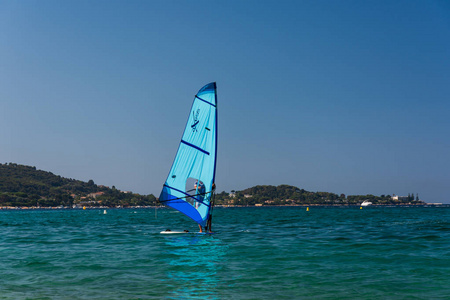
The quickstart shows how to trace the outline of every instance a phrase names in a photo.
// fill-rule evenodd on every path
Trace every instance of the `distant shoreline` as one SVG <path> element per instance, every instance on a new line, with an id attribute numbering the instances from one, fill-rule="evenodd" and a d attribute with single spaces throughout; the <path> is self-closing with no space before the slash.
<path id="1" fill-rule="evenodd" d="M 4 207 L 0 206 L 0 210 L 85 210 L 126 209 L 171 209 L 164 206 L 138 206 L 116 207 L 75 207 Z M 305 207 L 303 208 L 312 207 L 361 207 L 361 205 L 357 205 L 351 204 L 347 205 L 341 204 L 334 204 L 329 205 L 317 204 L 302 204 L 300 205 L 271 205 L 253 206 L 231 205 L 217 205 L 214 207 L 221 208 L 259 208 L 282 207 Z M 369 206 L 365 206 L 364 208 L 375 207 L 450 207 L 450 204 L 442 203 L 427 203 L 425 204 L 374 204 Z"/>
<path id="2" fill-rule="evenodd" d="M 113 186 L 96 185 L 92 179 L 87 182 L 69 178 L 65 178 L 47 171 L 39 170 L 34 167 L 12 163 L 0 164 L 0 201 L 1 209 L 42 209 L 95 207 L 100 208 L 127 207 L 134 208 L 159 206 L 158 198 L 151 194 L 147 195 L 142 195 L 128 191 L 120 190 Z M 383 194 L 379 196 L 369 194 L 365 195 L 349 195 L 318 191 L 314 192 L 290 185 L 282 184 L 277 186 L 269 185 L 258 185 L 239 191 L 233 190 L 229 193 L 224 191 L 215 194 L 214 199 L 216 206 L 228 207 L 279 206 L 312 206 L 357 206 L 365 202 L 370 202 L 374 205 L 428 205 L 420 200 L 418 194 L 410 193 L 406 196 L 400 196 Z"/>

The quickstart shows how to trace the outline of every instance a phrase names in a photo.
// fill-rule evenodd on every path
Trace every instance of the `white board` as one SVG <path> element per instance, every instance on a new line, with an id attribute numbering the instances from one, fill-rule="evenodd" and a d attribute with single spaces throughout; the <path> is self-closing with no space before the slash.
<path id="1" fill-rule="evenodd" d="M 159 233 L 162 234 L 187 234 L 192 232 L 180 231 L 163 231 Z"/>

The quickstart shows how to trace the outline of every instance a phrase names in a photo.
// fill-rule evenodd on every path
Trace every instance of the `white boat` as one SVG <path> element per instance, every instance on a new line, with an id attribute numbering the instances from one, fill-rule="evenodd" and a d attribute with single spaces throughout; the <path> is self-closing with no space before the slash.
<path id="1" fill-rule="evenodd" d="M 371 202 L 367 200 L 366 200 L 360 205 L 363 206 L 367 206 L 372 205 L 372 202 Z"/>

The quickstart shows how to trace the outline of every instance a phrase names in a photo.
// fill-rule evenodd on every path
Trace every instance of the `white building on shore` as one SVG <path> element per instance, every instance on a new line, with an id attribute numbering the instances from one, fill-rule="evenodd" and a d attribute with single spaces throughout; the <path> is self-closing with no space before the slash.
<path id="1" fill-rule="evenodd" d="M 407 196 L 399 196 L 394 194 L 391 198 L 394 200 L 401 201 L 405 201 L 409 200 L 409 197 Z"/>

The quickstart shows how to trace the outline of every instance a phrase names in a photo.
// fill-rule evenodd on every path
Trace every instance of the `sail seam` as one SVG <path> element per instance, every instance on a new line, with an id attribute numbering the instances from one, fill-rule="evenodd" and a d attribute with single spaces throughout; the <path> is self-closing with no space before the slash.
<path id="1" fill-rule="evenodd" d="M 205 100 L 201 98 L 196 95 L 195 97 L 200 100 L 204 102 L 213 106 L 214 107 L 216 107 L 216 105 L 211 103 L 211 102 Z"/>
<path id="2" fill-rule="evenodd" d="M 208 204 L 196 198 L 192 195 L 190 195 L 180 190 L 170 186 L 166 184 L 163 185 L 166 187 L 172 189 L 181 193 L 187 196 L 185 197 L 177 198 L 173 199 L 163 200 L 162 201 L 160 200 L 161 203 L 175 200 L 181 200 L 181 199 L 189 197 L 194 199 L 196 201 L 200 203 L 209 207 L 210 207 L 210 204 Z M 196 194 L 199 195 L 206 195 L 207 193 L 203 193 L 205 194 Z M 211 192 L 207 192 L 209 193 Z"/>
<path id="3" fill-rule="evenodd" d="M 181 140 L 181 142 L 200 151 L 208 155 L 210 155 L 210 153 L 204 150 L 199 147 L 192 144 L 183 140 Z"/>

